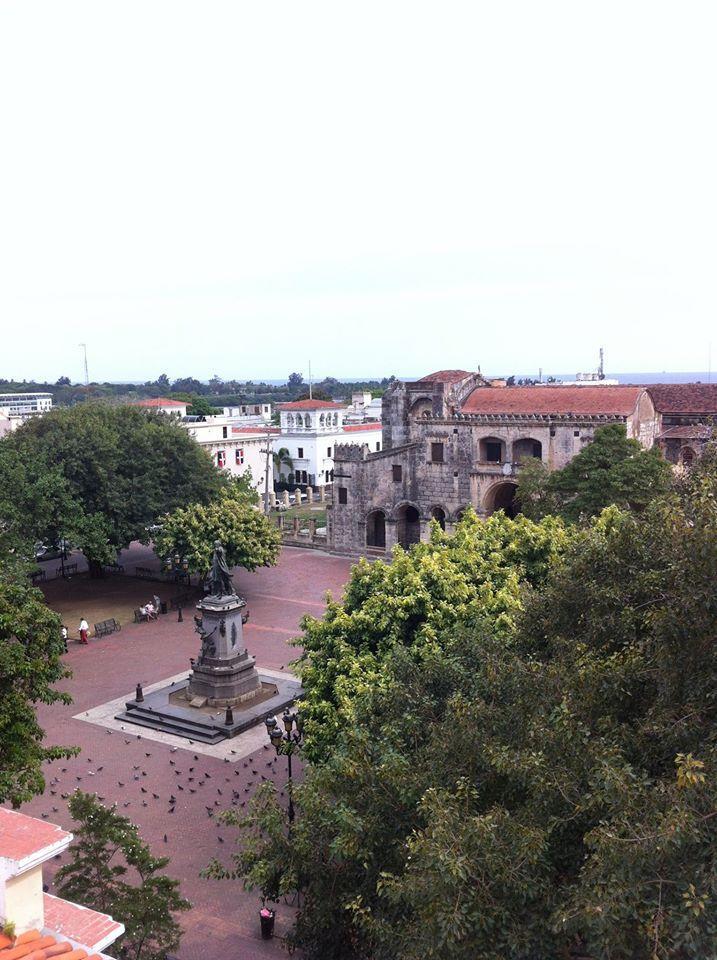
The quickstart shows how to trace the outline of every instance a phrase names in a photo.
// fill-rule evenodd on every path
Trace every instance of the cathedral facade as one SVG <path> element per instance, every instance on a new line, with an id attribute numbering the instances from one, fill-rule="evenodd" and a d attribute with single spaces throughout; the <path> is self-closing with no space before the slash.
<path id="1" fill-rule="evenodd" d="M 333 500 L 328 513 L 328 541 L 331 550 L 352 554 L 383 555 L 397 543 L 407 547 L 427 537 L 430 521 L 435 518 L 444 529 L 451 530 L 469 505 L 482 517 L 501 509 L 511 516 L 517 511 L 515 495 L 521 463 L 534 456 L 553 469 L 564 467 L 592 438 L 596 428 L 611 423 L 624 423 L 627 433 L 647 448 L 653 445 L 658 427 L 654 403 L 645 387 L 600 385 L 511 387 L 464 370 L 441 370 L 414 382 L 395 382 L 383 397 L 381 451 L 370 451 L 367 446 L 335 446 Z"/>

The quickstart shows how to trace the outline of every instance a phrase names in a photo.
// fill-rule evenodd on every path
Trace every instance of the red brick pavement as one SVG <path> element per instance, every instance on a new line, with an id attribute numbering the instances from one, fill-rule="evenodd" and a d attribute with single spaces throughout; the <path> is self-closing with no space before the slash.
<path id="1" fill-rule="evenodd" d="M 181 960 L 217 960 L 228 957 L 248 960 L 281 954 L 280 940 L 260 941 L 257 894 L 243 892 L 240 882 L 203 880 L 198 875 L 213 856 L 229 863 L 236 831 L 220 827 L 207 813 L 206 806 L 218 811 L 229 804 L 232 788 L 248 799 L 263 776 L 272 777 L 282 789 L 285 782 L 285 760 L 272 762 L 273 750 L 262 749 L 243 761 L 232 763 L 194 753 L 189 745 L 172 753 L 170 746 L 141 737 L 141 729 L 129 726 L 125 734 L 73 718 L 76 714 L 131 692 L 138 680 L 148 685 L 183 671 L 197 651 L 197 638 L 189 614 L 181 625 L 172 612 L 155 623 L 124 626 L 121 633 L 80 646 L 73 643 L 65 659 L 74 676 L 63 685 L 73 696 L 73 705 L 40 706 L 39 716 L 49 742 L 81 746 L 80 756 L 48 767 L 46 794 L 23 806 L 23 812 L 51 820 L 70 830 L 72 825 L 62 793 L 71 793 L 76 787 L 97 793 L 134 821 L 155 852 L 171 856 L 170 873 L 181 881 L 183 895 L 193 903 L 192 910 L 182 917 L 185 934 L 180 953 Z M 298 653 L 286 643 L 299 632 L 298 623 L 304 612 L 320 615 L 327 589 L 340 596 L 350 570 L 350 561 L 306 550 L 285 548 L 277 567 L 250 574 L 239 570 L 234 577 L 238 592 L 246 597 L 251 616 L 246 628 L 246 643 L 262 668 L 285 668 Z M 277 935 L 288 928 L 291 909 L 280 905 L 277 915 Z M 139 546 L 133 550 L 133 563 L 146 552 Z M 176 796 L 175 813 L 171 813 L 170 795 Z M 53 867 L 65 862 L 66 854 Z"/>

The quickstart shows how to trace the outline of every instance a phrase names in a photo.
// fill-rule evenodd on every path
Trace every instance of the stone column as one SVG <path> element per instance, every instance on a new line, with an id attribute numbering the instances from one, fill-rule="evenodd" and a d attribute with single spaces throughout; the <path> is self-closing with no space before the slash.
<path id="1" fill-rule="evenodd" d="M 324 503 L 326 498 L 326 494 L 325 485 L 323 484 L 319 486 L 319 499 L 321 503 Z"/>
<path id="2" fill-rule="evenodd" d="M 282 496 L 283 500 L 283 503 L 288 509 L 290 506 L 289 492 L 288 489 L 284 489 Z"/>
<path id="3" fill-rule="evenodd" d="M 300 530 L 300 517 L 293 517 L 293 535 L 298 538 Z"/>
<path id="4" fill-rule="evenodd" d="M 307 501 L 307 505 L 311 505 L 313 501 L 313 490 L 311 486 L 307 486 L 306 491 Z"/>
<path id="5" fill-rule="evenodd" d="M 316 535 L 316 528 L 317 524 L 315 519 L 311 518 L 308 522 L 309 538 L 313 541 Z"/>
<path id="6" fill-rule="evenodd" d="M 277 517 L 277 524 L 279 529 L 283 532 L 285 519 L 283 514 L 279 514 Z"/>

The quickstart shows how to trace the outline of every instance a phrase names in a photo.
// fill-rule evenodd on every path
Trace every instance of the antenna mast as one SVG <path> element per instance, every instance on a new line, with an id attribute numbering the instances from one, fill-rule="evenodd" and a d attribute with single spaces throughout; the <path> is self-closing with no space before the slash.
<path id="1" fill-rule="evenodd" d="M 600 347 L 599 352 L 599 359 L 598 376 L 599 380 L 604 380 L 604 352 L 603 347 Z"/>
<path id="2" fill-rule="evenodd" d="M 80 343 L 79 346 L 83 348 L 84 352 L 84 366 L 85 382 L 85 386 L 88 387 L 89 385 L 88 365 L 87 358 L 87 345 L 84 343 Z"/>
<path id="3" fill-rule="evenodd" d="M 309 398 L 313 400 L 312 391 L 312 380 L 311 365 L 311 361 L 309 361 Z"/>

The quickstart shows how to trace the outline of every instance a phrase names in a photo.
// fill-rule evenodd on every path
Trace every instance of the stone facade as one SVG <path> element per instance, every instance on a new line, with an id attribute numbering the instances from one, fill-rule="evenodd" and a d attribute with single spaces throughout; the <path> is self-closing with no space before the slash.
<path id="1" fill-rule="evenodd" d="M 469 505 L 484 517 L 501 508 L 511 515 L 516 511 L 514 497 L 521 461 L 536 456 L 554 470 L 563 467 L 591 440 L 597 427 L 614 422 L 624 423 L 628 434 L 647 448 L 653 444 L 656 432 L 655 409 L 645 388 L 601 386 L 516 388 L 493 386 L 478 374 L 462 371 L 442 371 L 414 383 L 394 383 L 384 397 L 381 452 L 371 452 L 368 447 L 336 445 L 334 496 L 328 512 L 328 544 L 333 551 L 367 555 L 388 553 L 397 542 L 405 546 L 426 538 L 432 517 L 449 530 Z"/>

